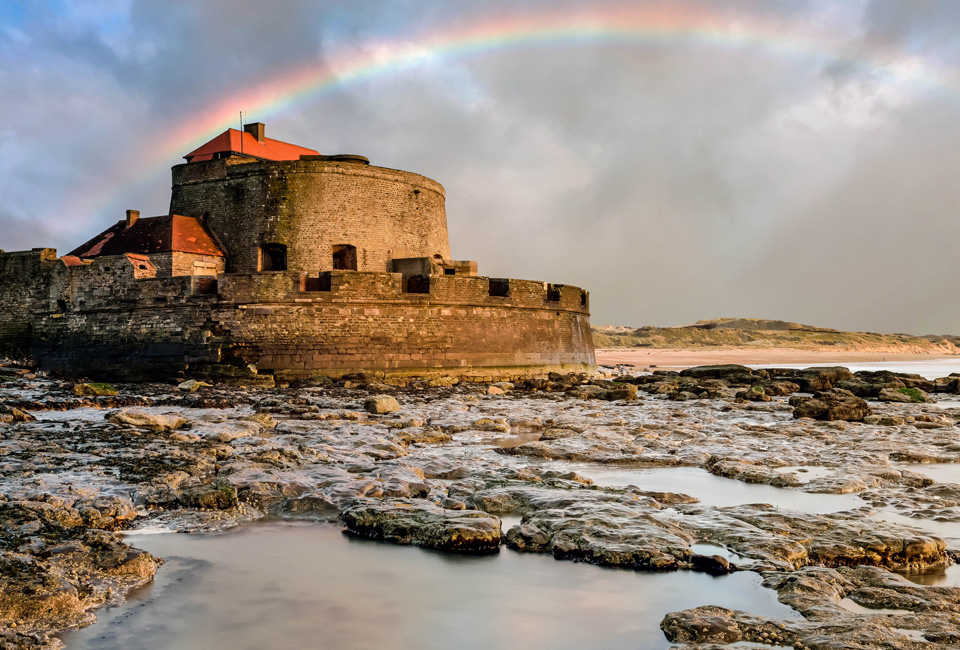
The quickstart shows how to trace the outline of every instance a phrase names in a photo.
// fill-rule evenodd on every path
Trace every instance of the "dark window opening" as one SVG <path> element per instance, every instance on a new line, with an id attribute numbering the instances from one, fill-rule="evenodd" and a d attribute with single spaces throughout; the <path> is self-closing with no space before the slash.
<path id="1" fill-rule="evenodd" d="M 216 294 L 218 285 L 216 277 L 202 276 L 194 276 L 192 280 L 193 286 L 193 295 L 211 295 Z"/>
<path id="2" fill-rule="evenodd" d="M 333 270 L 357 270 L 357 258 L 356 247 L 352 245 L 333 245 Z"/>
<path id="3" fill-rule="evenodd" d="M 452 268 L 445 268 L 444 271 L 444 275 L 456 275 L 456 269 Z"/>
<path id="4" fill-rule="evenodd" d="M 62 312 L 66 310 L 66 301 L 62 299 L 58 299 L 56 302 L 58 311 Z"/>
<path id="5" fill-rule="evenodd" d="M 303 292 L 317 292 L 326 291 L 328 292 L 332 290 L 331 274 L 328 272 L 322 272 L 316 277 L 306 276 Z"/>
<path id="6" fill-rule="evenodd" d="M 406 286 L 406 292 L 411 293 L 426 294 L 430 293 L 430 277 L 425 275 L 412 275 L 407 279 Z"/>
<path id="7" fill-rule="evenodd" d="M 142 264 L 138 265 L 139 269 L 144 270 L 145 270 L 149 267 L 145 266 L 147 265 Z"/>
<path id="8" fill-rule="evenodd" d="M 273 243 L 271 244 L 265 244 L 261 247 L 260 254 L 260 271 L 285 271 L 287 268 L 287 249 L 285 245 Z"/>
<path id="9" fill-rule="evenodd" d="M 581 290 L 580 295 L 580 301 L 581 307 L 582 307 L 586 308 L 588 304 L 588 295 L 586 291 L 585 290 Z"/>
<path id="10" fill-rule="evenodd" d="M 552 302 L 559 302 L 561 298 L 561 285 L 548 284 L 547 289 L 546 300 Z"/>
<path id="11" fill-rule="evenodd" d="M 510 295 L 509 284 L 509 279 L 497 279 L 491 278 L 489 281 L 489 295 L 495 297 L 507 297 Z"/>

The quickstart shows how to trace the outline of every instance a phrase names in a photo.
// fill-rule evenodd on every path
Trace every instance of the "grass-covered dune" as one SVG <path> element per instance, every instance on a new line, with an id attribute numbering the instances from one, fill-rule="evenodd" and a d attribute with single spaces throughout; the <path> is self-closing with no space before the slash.
<path id="1" fill-rule="evenodd" d="M 960 337 L 931 335 L 885 334 L 866 332 L 850 332 L 810 326 L 786 321 L 740 318 L 722 318 L 699 321 L 691 325 L 676 327 L 645 327 L 637 328 L 605 326 L 593 328 L 594 345 L 598 348 L 645 348 L 668 349 L 735 348 L 787 348 L 805 350 L 817 350 L 925 354 L 960 354 Z"/>

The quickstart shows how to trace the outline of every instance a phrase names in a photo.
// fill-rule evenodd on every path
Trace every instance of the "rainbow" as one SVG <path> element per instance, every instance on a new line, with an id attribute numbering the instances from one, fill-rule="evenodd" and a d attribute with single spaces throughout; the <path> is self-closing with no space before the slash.
<path id="1" fill-rule="evenodd" d="M 846 54 L 844 34 L 809 33 L 780 19 L 738 15 L 688 6 L 626 5 L 495 19 L 403 41 L 372 42 L 323 64 L 313 61 L 219 99 L 201 113 L 158 132 L 163 134 L 140 149 L 147 153 L 101 186 L 71 199 L 65 212 L 79 221 L 104 218 L 103 212 L 123 195 L 133 193 L 158 180 L 184 154 L 236 123 L 240 108 L 262 120 L 357 83 L 431 63 L 488 55 L 520 49 L 544 47 L 606 46 L 670 47 L 681 43 L 708 48 L 754 51 L 770 57 L 848 62 L 890 84 L 901 85 L 922 93 L 941 93 L 960 101 L 960 90 L 952 76 L 929 60 L 895 51 L 859 52 L 855 58 Z"/>

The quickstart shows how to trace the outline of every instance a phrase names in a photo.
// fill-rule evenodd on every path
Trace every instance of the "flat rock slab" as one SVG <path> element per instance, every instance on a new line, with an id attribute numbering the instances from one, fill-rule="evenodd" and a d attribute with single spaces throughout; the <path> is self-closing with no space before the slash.
<path id="1" fill-rule="evenodd" d="M 501 537 L 501 523 L 498 517 L 474 510 L 448 510 L 437 506 L 428 501 L 416 499 L 404 500 L 384 500 L 362 499 L 355 505 L 343 511 L 341 517 L 350 532 L 365 537 L 401 544 L 410 544 L 452 552 L 471 553 L 489 553 L 498 551 Z"/>

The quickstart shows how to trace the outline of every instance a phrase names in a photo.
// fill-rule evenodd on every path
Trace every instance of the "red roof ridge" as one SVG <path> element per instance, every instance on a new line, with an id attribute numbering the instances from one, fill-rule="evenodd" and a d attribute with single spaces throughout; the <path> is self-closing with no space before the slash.
<path id="1" fill-rule="evenodd" d="M 237 155 L 242 155 L 265 160 L 298 160 L 301 155 L 320 155 L 316 150 L 265 137 L 260 141 L 251 133 L 230 128 L 184 156 L 188 163 L 206 161 L 214 159 L 220 154 Z"/>
<path id="2" fill-rule="evenodd" d="M 155 253 L 178 252 L 220 257 L 226 257 L 223 246 L 198 218 L 182 215 L 160 215 L 160 216 L 141 218 L 129 225 L 125 219 L 120 221 L 68 254 L 80 258 L 91 258 L 103 255 L 121 255 L 125 254 L 144 255 Z"/>

